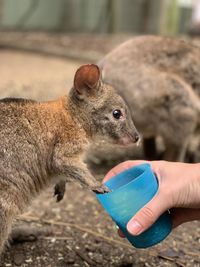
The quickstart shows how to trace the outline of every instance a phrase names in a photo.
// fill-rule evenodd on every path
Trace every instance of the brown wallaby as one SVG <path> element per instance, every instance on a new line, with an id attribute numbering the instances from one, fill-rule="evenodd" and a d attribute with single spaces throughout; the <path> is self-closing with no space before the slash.
<path id="1" fill-rule="evenodd" d="M 99 68 L 95 65 L 83 65 L 77 71 L 74 78 L 74 85 L 69 94 L 55 101 L 45 102 L 36 102 L 31 100 L 17 99 L 2 99 L 0 102 L 0 167 L 1 172 L 0 177 L 0 249 L 1 251 L 10 231 L 12 222 L 17 215 L 21 213 L 30 202 L 33 197 L 37 196 L 40 191 L 52 183 L 59 183 L 63 176 L 66 181 L 72 180 L 77 181 L 94 191 L 100 193 L 107 192 L 107 188 L 95 180 L 84 163 L 83 159 L 89 145 L 96 140 L 103 137 L 114 143 L 119 143 L 123 145 L 137 141 L 139 137 L 127 107 L 123 100 L 115 91 L 111 86 L 102 83 Z M 59 199 L 60 195 L 59 186 L 58 185 L 55 192 Z"/>
<path id="2" fill-rule="evenodd" d="M 99 63 L 103 73 L 103 80 L 108 83 L 114 86 L 127 102 L 135 118 L 135 122 L 143 138 L 144 150 L 147 152 L 146 157 L 154 160 L 155 156 L 148 144 L 155 143 L 155 138 L 159 136 L 162 138 L 166 149 L 164 155 L 164 159 L 171 160 L 183 161 L 189 141 L 200 121 L 200 49 L 188 42 L 173 38 L 150 36 L 140 36 L 132 39 L 122 44 L 105 56 Z M 155 150 L 154 145 L 152 145 L 152 149 Z"/>

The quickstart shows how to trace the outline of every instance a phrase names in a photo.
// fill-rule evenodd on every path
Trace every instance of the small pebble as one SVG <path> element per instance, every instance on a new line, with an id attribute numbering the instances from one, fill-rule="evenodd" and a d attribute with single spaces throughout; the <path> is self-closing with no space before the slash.
<path id="1" fill-rule="evenodd" d="M 24 259 L 25 259 L 23 254 L 16 254 L 15 256 L 14 254 L 14 258 L 13 261 L 15 265 L 20 266 L 21 266 L 24 261 Z"/>

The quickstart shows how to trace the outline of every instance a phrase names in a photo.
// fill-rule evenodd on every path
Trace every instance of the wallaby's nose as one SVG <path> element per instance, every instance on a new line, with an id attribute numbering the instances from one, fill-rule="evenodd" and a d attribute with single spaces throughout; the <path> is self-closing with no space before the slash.
<path id="1" fill-rule="evenodd" d="M 140 137 L 139 133 L 137 132 L 135 132 L 134 135 L 135 140 L 134 141 L 135 143 L 139 141 Z"/>

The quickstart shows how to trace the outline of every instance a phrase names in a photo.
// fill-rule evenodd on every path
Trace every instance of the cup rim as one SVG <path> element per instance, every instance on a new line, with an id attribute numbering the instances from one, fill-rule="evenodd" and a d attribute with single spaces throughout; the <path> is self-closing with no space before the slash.
<path id="1" fill-rule="evenodd" d="M 108 195 L 113 194 L 113 193 L 122 189 L 126 186 L 133 182 L 133 181 L 136 182 L 141 176 L 142 175 L 150 169 L 151 171 L 151 165 L 148 163 L 144 163 L 137 165 L 127 169 L 110 178 L 107 182 L 119 175 L 125 172 L 134 168 L 139 167 L 145 166 L 149 168 L 148 169 L 144 169 L 142 173 L 138 176 L 132 180 L 125 184 L 124 184 L 121 186 L 110 192 L 106 193 L 106 195 Z M 105 181 L 104 185 L 107 186 Z M 152 173 L 155 175 L 153 172 Z M 103 195 L 105 195 L 104 193 Z"/>

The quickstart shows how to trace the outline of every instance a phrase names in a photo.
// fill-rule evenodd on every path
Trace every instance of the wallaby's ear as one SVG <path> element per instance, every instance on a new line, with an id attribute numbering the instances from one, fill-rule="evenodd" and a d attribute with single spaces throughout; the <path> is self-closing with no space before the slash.
<path id="1" fill-rule="evenodd" d="M 100 86 L 101 78 L 101 73 L 98 66 L 93 64 L 88 64 L 86 65 L 82 65 L 76 72 L 74 79 L 74 88 L 78 94 L 78 95 L 83 97 L 86 96 L 95 96 Z"/>

